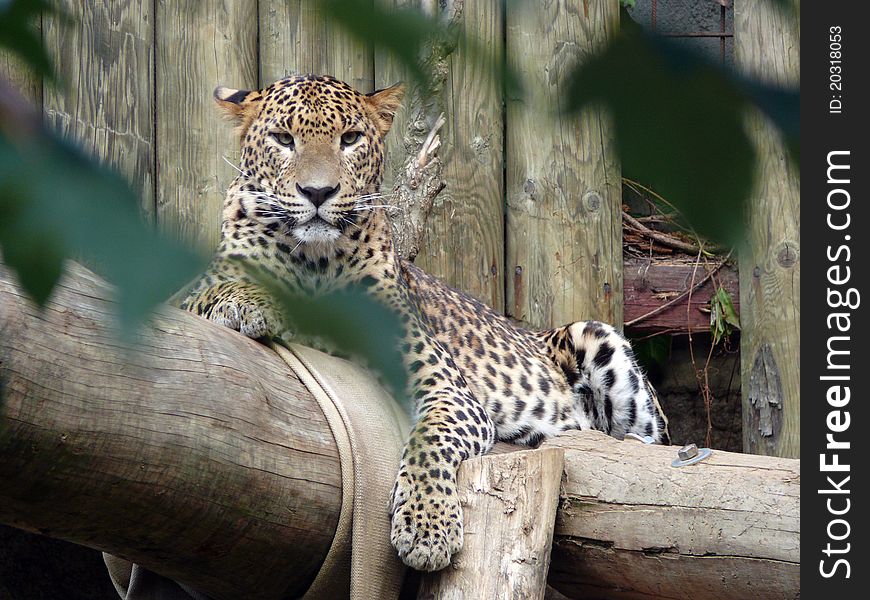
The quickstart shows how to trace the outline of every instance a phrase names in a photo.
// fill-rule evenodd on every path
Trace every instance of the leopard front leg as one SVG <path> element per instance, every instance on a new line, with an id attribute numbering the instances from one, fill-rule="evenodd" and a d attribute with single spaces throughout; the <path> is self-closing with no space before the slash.
<path id="1" fill-rule="evenodd" d="M 432 571 L 447 567 L 452 556 L 462 548 L 463 540 L 462 510 L 456 487 L 457 470 L 462 460 L 488 452 L 495 440 L 495 428 L 484 408 L 473 395 L 453 361 L 433 338 L 416 341 L 417 357 L 411 362 L 412 384 L 420 416 L 405 447 L 391 498 L 392 542 L 403 562 L 414 569 Z"/>

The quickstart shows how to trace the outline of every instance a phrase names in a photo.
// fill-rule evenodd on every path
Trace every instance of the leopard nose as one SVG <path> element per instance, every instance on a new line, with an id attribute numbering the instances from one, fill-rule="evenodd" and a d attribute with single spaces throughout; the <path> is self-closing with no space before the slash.
<path id="1" fill-rule="evenodd" d="M 308 200 L 318 209 L 327 200 L 337 194 L 340 188 L 340 184 L 334 187 L 322 187 L 318 188 L 310 187 L 302 187 L 298 184 L 295 185 L 300 195 Z"/>

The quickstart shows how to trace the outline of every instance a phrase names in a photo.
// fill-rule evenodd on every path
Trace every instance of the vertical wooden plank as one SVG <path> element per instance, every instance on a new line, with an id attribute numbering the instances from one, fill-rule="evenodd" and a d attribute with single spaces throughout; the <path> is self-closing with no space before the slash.
<path id="1" fill-rule="evenodd" d="M 6 80 L 11 86 L 22 94 L 26 99 L 30 101 L 41 111 L 42 105 L 42 80 L 38 77 L 16 56 L 6 49 L 0 49 L 0 77 Z M 33 26 L 41 36 L 41 16 Z"/>
<path id="2" fill-rule="evenodd" d="M 291 74 L 328 74 L 348 83 L 361 92 L 367 93 L 373 90 L 373 52 L 370 46 L 357 42 L 337 25 L 330 21 L 318 0 L 259 0 L 260 41 L 260 79 L 263 86 Z"/>
<path id="3" fill-rule="evenodd" d="M 442 134 L 445 188 L 435 200 L 421 251 L 416 261 L 422 268 L 440 277 L 448 283 L 477 297 L 500 312 L 504 311 L 504 271 L 503 102 L 500 87 L 494 75 L 499 72 L 503 51 L 503 3 L 499 0 L 480 0 L 464 3 L 462 21 L 464 32 L 481 47 L 491 53 L 491 64 L 476 59 L 462 43 L 450 57 L 447 83 L 443 91 L 447 124 Z"/>
<path id="4" fill-rule="evenodd" d="M 0 52 L 0 77 L 6 81 L 25 98 L 34 103 L 41 108 L 42 104 L 42 83 L 41 79 L 33 74 L 30 69 L 19 60 L 17 56 L 12 55 L 7 49 Z"/>
<path id="5" fill-rule="evenodd" d="M 507 15 L 507 59 L 523 76 L 525 98 L 507 98 L 506 130 L 507 244 L 507 313 L 538 327 L 550 327 L 575 320 L 595 318 L 622 326 L 621 170 L 615 154 L 612 130 L 606 115 L 599 109 L 586 110 L 579 116 L 558 116 L 556 102 L 563 95 L 567 77 L 573 67 L 608 40 L 618 29 L 619 3 L 606 0 L 571 2 L 549 0 L 514 4 Z"/>
<path id="6" fill-rule="evenodd" d="M 395 174 L 401 167 L 408 153 L 405 140 L 408 123 L 408 108 L 413 90 L 413 82 L 410 75 L 407 71 L 391 53 L 382 49 L 375 49 L 374 56 L 374 89 L 384 89 L 402 81 L 406 84 L 406 95 L 402 106 L 395 116 L 390 132 L 387 137 L 385 146 L 384 179 L 382 186 L 384 193 L 392 190 L 395 179 Z M 393 9 L 412 9 L 419 10 L 421 6 L 421 0 L 383 0 L 382 4 Z"/>
<path id="7" fill-rule="evenodd" d="M 489 64 L 475 57 L 462 42 L 447 61 L 448 77 L 441 95 L 435 101 L 443 105 L 447 123 L 440 133 L 442 144 L 439 154 L 444 164 L 443 178 L 447 186 L 438 196 L 428 220 L 426 236 L 416 261 L 421 267 L 452 285 L 477 297 L 500 312 L 504 310 L 503 111 L 500 87 L 496 78 L 503 52 L 503 13 L 501 0 L 480 0 L 462 4 L 461 22 L 466 34 L 489 53 Z M 388 147 L 388 180 L 384 183 L 387 191 L 392 174 L 405 158 L 403 137 L 406 133 L 407 119 L 400 117 L 394 125 L 393 137 Z M 383 57 L 378 56 L 376 66 L 377 87 L 385 87 L 401 79 L 400 70 Z"/>
<path id="8" fill-rule="evenodd" d="M 157 119 L 156 127 L 158 176 L 157 189 L 158 221 L 162 228 L 185 240 L 205 249 L 212 249 L 218 243 L 223 200 L 226 188 L 237 172 L 224 159 L 238 164 L 238 142 L 230 124 L 223 122 L 215 107 L 212 92 L 219 83 L 234 88 L 253 89 L 257 88 L 257 12 L 250 3 L 201 0 L 194 2 L 177 2 L 157 0 L 156 59 L 157 84 L 156 89 Z"/>
<path id="9" fill-rule="evenodd" d="M 744 452 L 792 457 L 800 456 L 800 217 L 799 174 L 797 166 L 791 163 L 778 131 L 757 112 L 747 117 L 748 127 L 758 151 L 756 186 L 748 205 L 748 238 L 740 256 L 741 345 Z M 764 0 L 742 0 L 734 4 L 735 60 L 743 72 L 756 79 L 781 86 L 795 87 L 799 85 L 799 35 L 797 5 L 792 13 Z"/>
<path id="10" fill-rule="evenodd" d="M 154 215 L 154 203 L 153 36 L 153 0 L 130 0 L 126 2 L 82 2 L 75 0 L 62 0 L 57 3 L 61 10 L 76 19 L 71 22 L 48 15 L 43 18 L 43 39 L 61 81 L 60 87 L 46 85 L 44 89 L 44 106 L 48 124 L 83 146 L 86 151 L 122 172 L 140 194 L 142 210 L 150 220 Z"/>

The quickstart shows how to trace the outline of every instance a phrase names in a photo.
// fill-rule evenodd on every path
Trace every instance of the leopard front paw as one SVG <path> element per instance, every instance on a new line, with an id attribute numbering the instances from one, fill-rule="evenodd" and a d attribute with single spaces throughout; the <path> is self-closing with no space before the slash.
<path id="1" fill-rule="evenodd" d="M 209 320 L 240 332 L 246 336 L 254 339 L 259 338 L 278 335 L 282 333 L 283 328 L 280 316 L 271 306 L 236 300 L 225 300 L 216 304 L 208 315 Z"/>
<path id="2" fill-rule="evenodd" d="M 416 481 L 406 473 L 400 473 L 393 490 L 391 505 L 392 522 L 391 541 L 400 558 L 406 565 L 421 571 L 437 571 L 450 564 L 451 556 L 461 550 L 463 542 L 462 509 L 453 482 L 441 480 L 439 484 L 444 491 L 439 491 L 433 483 Z"/>

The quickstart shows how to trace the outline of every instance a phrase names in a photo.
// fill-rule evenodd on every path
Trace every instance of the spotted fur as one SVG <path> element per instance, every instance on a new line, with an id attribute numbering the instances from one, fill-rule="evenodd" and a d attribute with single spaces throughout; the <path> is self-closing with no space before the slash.
<path id="1" fill-rule="evenodd" d="M 418 417 L 403 453 L 391 501 L 392 541 L 404 563 L 426 571 L 444 568 L 462 545 L 462 510 L 457 497 L 456 472 L 462 460 L 486 453 L 497 439 L 534 446 L 543 439 L 569 429 L 598 429 L 620 438 L 630 431 L 667 443 L 667 424 L 654 392 L 632 354 L 630 345 L 613 327 L 594 321 L 580 322 L 543 332 L 524 330 L 470 296 L 453 289 L 396 256 L 379 192 L 383 171 L 383 141 L 403 93 L 399 86 L 364 96 L 334 78 L 305 76 L 283 79 L 258 92 L 216 89 L 216 101 L 237 124 L 242 146 L 240 172 L 226 194 L 220 247 L 209 269 L 194 286 L 181 306 L 252 337 L 281 334 L 286 328 L 268 295 L 254 284 L 235 259 L 244 259 L 298 291 L 315 294 L 363 283 L 371 294 L 401 314 L 405 329 L 402 348 Z"/>

